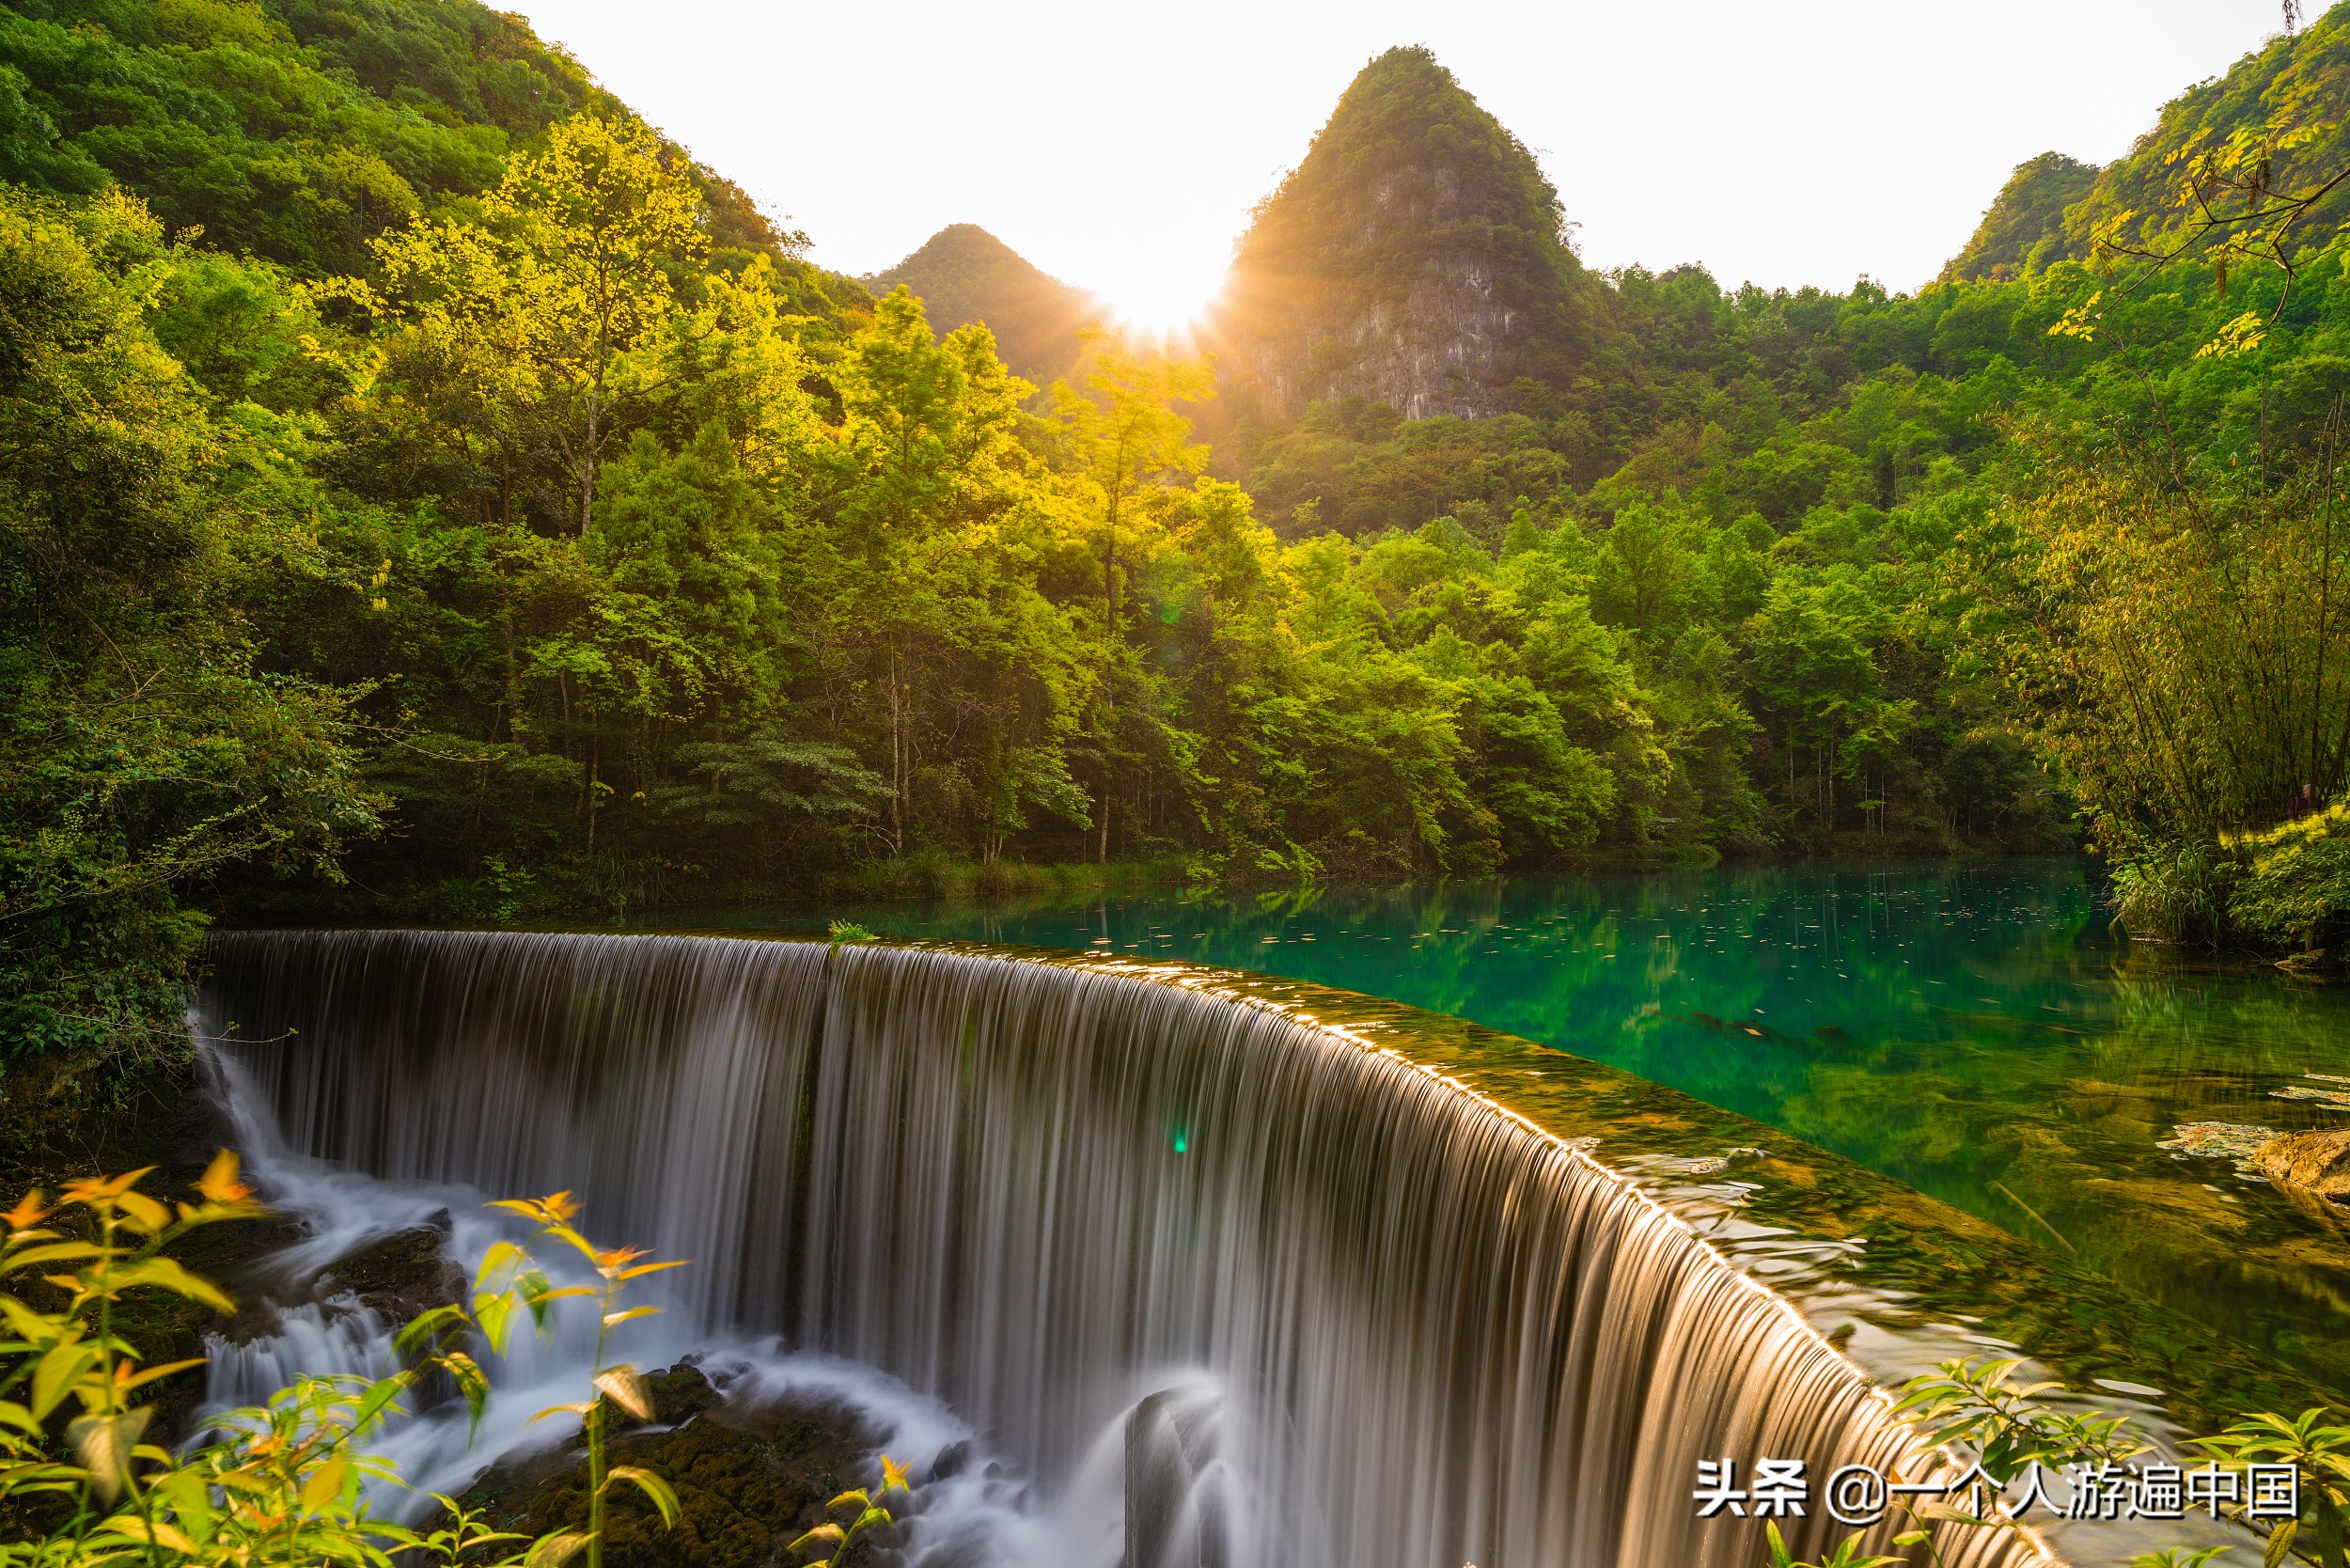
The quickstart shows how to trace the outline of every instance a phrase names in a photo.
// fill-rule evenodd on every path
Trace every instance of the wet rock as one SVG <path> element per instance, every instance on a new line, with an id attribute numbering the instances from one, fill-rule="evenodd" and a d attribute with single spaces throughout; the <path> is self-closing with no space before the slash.
<path id="1" fill-rule="evenodd" d="M 721 1397 L 691 1357 L 673 1368 L 655 1371 L 644 1379 L 653 1412 L 651 1425 L 681 1426 L 722 1403 Z"/>
<path id="2" fill-rule="evenodd" d="M 2299 1189 L 2336 1202 L 2350 1203 L 2350 1129 L 2329 1129 L 2288 1134 L 2261 1144 L 2252 1153 L 2253 1162 L 2279 1184 Z"/>
<path id="3" fill-rule="evenodd" d="M 450 1235 L 451 1218 L 444 1209 L 420 1225 L 384 1236 L 335 1262 L 321 1273 L 316 1292 L 321 1297 L 349 1294 L 392 1325 L 404 1325 L 436 1307 L 463 1302 L 467 1282 L 463 1269 L 443 1250 Z"/>
<path id="4" fill-rule="evenodd" d="M 607 1493 L 605 1563 L 610 1568 L 786 1568 L 822 1556 L 822 1552 L 788 1553 L 787 1544 L 818 1525 L 838 1519 L 823 1505 L 841 1492 L 866 1484 L 867 1445 L 853 1420 L 829 1411 L 785 1405 L 751 1410 L 729 1409 L 697 1367 L 682 1364 L 648 1374 L 656 1420 L 618 1432 L 607 1446 L 609 1464 L 639 1466 L 663 1477 L 678 1494 L 682 1518 L 667 1529 L 651 1505 L 631 1487 Z M 559 1528 L 585 1528 L 588 1505 L 585 1447 L 575 1438 L 560 1449 L 490 1466 L 462 1497 L 463 1507 L 481 1511 L 493 1527 L 533 1537 Z M 852 1550 L 847 1562 L 868 1568 L 881 1542 L 870 1536 Z"/>
<path id="5" fill-rule="evenodd" d="M 1769 1151 L 1761 1148 L 1742 1146 L 1731 1149 L 1719 1156 L 1692 1158 L 1683 1163 L 1681 1168 L 1684 1173 L 1697 1176 L 1717 1174 L 1738 1166 L 1770 1158 Z"/>
<path id="6" fill-rule="evenodd" d="M 2253 1152 L 2279 1137 L 2276 1129 L 2264 1126 L 2217 1122 L 2197 1122 L 2174 1126 L 2172 1138 L 2159 1141 L 2157 1147 L 2171 1151 L 2174 1158 L 2228 1158 L 2237 1174 L 2254 1182 L 2266 1182 L 2270 1178 L 2252 1161 Z"/>

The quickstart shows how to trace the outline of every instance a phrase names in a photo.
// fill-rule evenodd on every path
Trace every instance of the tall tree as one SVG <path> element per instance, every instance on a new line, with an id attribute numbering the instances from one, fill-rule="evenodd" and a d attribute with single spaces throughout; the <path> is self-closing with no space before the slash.
<path id="1" fill-rule="evenodd" d="M 1107 862 L 1110 841 L 1117 708 L 1117 663 L 1120 639 L 1120 541 L 1140 522 L 1145 498 L 1169 477 L 1197 475 L 1207 463 L 1207 447 L 1188 443 L 1191 423 L 1172 406 L 1179 401 L 1199 402 L 1214 392 L 1210 368 L 1205 363 L 1136 352 L 1116 338 L 1098 331 L 1088 334 L 1088 357 L 1078 387 L 1057 382 L 1052 388 L 1054 409 L 1083 480 L 1100 534 L 1102 603 L 1101 667 L 1096 732 L 1101 748 L 1096 860 Z"/>

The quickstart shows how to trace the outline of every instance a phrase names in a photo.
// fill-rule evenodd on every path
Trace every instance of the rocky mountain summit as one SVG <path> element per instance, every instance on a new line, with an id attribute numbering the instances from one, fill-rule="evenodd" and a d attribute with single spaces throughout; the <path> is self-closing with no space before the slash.
<path id="1" fill-rule="evenodd" d="M 1277 416 L 1293 416 L 1312 400 L 1354 395 L 1387 403 L 1408 417 L 1492 415 L 1512 406 L 1511 385 L 1523 376 L 1560 384 L 1588 352 L 1597 285 L 1572 252 L 1560 200 L 1528 149 L 1469 95 L 1427 49 L 1396 48 L 1371 61 L 1349 87 L 1299 165 L 1261 203 L 1242 241 L 1214 325 L 1229 381 Z"/>

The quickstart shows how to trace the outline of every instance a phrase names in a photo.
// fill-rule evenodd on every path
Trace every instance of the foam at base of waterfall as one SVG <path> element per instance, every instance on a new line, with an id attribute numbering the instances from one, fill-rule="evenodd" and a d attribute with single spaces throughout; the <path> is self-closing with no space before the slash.
<path id="1" fill-rule="evenodd" d="M 912 1497 L 896 1499 L 897 1554 L 908 1568 L 1013 1568 L 1048 1561 L 1074 1568 L 1117 1568 L 1116 1520 L 1100 1523 L 1100 1497 L 1086 1490 L 1074 1509 L 1040 1507 L 1031 1488 L 979 1445 L 969 1426 L 944 1404 L 872 1367 L 821 1354 L 789 1352 L 775 1336 L 697 1338 L 685 1316 L 632 1323 L 621 1349 L 644 1367 L 692 1362 L 728 1406 L 754 1411 L 778 1405 L 837 1413 L 869 1443 L 868 1482 L 879 1482 L 881 1454 L 912 1466 L 916 1482 Z M 493 1388 L 478 1432 L 456 1400 L 395 1417 L 371 1447 L 393 1463 L 404 1485 L 376 1487 L 375 1505 L 392 1516 L 420 1521 L 438 1508 L 433 1496 L 461 1494 L 487 1466 L 572 1441 L 575 1419 L 533 1419 L 537 1412 L 581 1397 L 593 1367 L 593 1332 L 574 1317 L 542 1339 L 522 1333 L 503 1356 L 482 1355 Z M 363 1247 L 446 1213 L 450 1219 L 447 1253 L 472 1273 L 492 1243 L 530 1239 L 519 1219 L 488 1210 L 474 1189 L 334 1171 L 287 1151 L 261 1118 L 232 1062 L 223 1075 L 250 1155 L 248 1173 L 275 1210 L 304 1222 L 306 1234 L 258 1264 L 265 1274 L 291 1284 Z M 347 1297 L 279 1308 L 275 1331 L 238 1341 L 211 1341 L 205 1416 L 259 1404 L 299 1377 L 379 1377 L 400 1365 L 395 1325 Z M 557 1283 L 581 1282 L 572 1260 L 541 1250 Z"/>
<path id="2" fill-rule="evenodd" d="M 691 1347 L 764 1366 L 776 1341 L 854 1366 L 982 1427 L 999 1472 L 932 1479 L 916 1533 L 934 1548 L 964 1530 L 968 1559 L 1148 1568 L 1746 1568 L 1762 1555 L 1756 1521 L 1695 1518 L 1688 1494 L 1698 1458 L 1803 1457 L 1818 1477 L 1845 1463 L 1924 1466 L 1880 1396 L 1779 1302 L 1587 1157 L 1388 1052 L 1212 987 L 985 954 L 671 937 L 350 933 L 235 935 L 215 943 L 211 1018 L 240 1018 L 270 1044 L 223 1046 L 255 1125 L 300 1157 L 384 1180 L 409 1205 L 571 1188 L 586 1199 L 588 1233 L 696 1260 L 630 1359 L 653 1367 Z M 576 1397 L 580 1350 L 558 1337 L 499 1368 L 501 1407 Z M 1992 1564 L 2020 1554 L 2013 1538 L 1945 1530 L 1946 1564 Z M 452 1471 L 429 1419 L 395 1435 L 418 1477 Z M 1818 1513 L 1782 1523 L 1799 1554 L 1844 1534 Z M 1150 1399 L 1203 1388 L 1214 1409 L 1212 1443 L 1198 1416 Z"/>

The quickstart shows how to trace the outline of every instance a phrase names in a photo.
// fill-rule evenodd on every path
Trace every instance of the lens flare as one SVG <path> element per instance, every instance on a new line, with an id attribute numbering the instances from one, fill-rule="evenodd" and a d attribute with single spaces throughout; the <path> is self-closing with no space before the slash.
<path id="1" fill-rule="evenodd" d="M 1182 338 L 1196 332 L 1224 280 L 1221 266 L 1209 270 L 1187 264 L 1188 259 L 1169 257 L 1153 265 L 1137 257 L 1137 265 L 1126 275 L 1110 280 L 1100 291 L 1112 322 L 1133 334 L 1147 338 Z"/>

